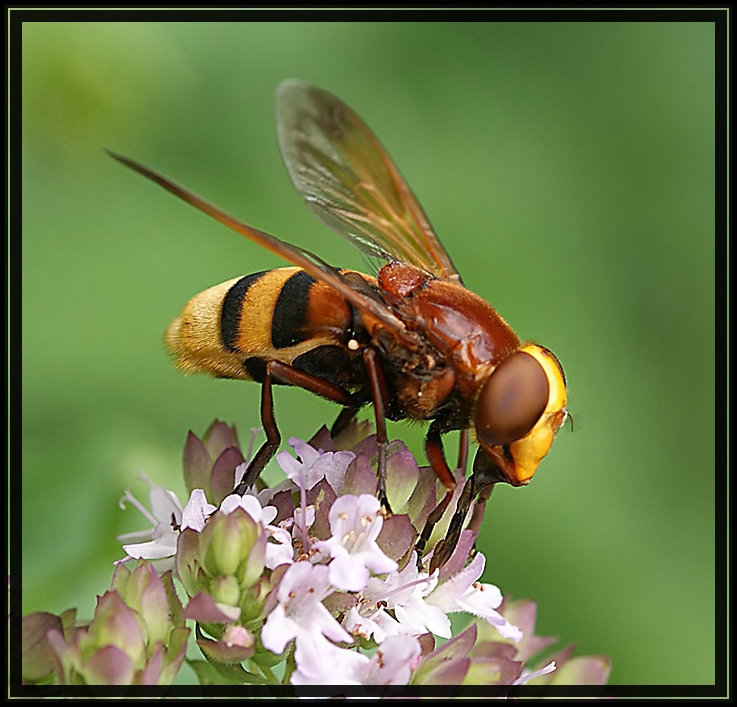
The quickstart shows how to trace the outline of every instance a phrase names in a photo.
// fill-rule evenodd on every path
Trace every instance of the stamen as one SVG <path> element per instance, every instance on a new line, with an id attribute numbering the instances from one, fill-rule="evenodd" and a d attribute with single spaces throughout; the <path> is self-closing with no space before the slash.
<path id="1" fill-rule="evenodd" d="M 119 502 L 120 509 L 124 508 L 123 504 L 126 499 L 140 511 L 154 526 L 158 524 L 158 520 L 154 516 L 130 493 L 129 489 L 126 488 L 124 495 Z"/>

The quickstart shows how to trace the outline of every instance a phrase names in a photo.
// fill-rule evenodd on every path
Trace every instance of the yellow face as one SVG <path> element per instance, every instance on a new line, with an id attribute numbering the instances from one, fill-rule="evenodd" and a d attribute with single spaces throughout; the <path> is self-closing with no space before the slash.
<path id="1" fill-rule="evenodd" d="M 504 476 L 504 480 L 514 486 L 526 485 L 534 474 L 540 462 L 548 452 L 557 432 L 564 423 L 568 414 L 566 409 L 567 399 L 565 380 L 561 366 L 553 354 L 545 348 L 535 344 L 528 344 L 519 349 L 534 358 L 541 366 L 548 384 L 547 402 L 539 418 L 524 436 L 505 444 L 494 446 L 485 445 L 481 441 L 481 446 Z"/>

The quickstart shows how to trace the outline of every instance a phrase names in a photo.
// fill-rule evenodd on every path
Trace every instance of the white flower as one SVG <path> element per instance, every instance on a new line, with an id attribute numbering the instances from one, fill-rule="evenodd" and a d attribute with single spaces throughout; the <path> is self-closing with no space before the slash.
<path id="1" fill-rule="evenodd" d="M 450 623 L 444 612 L 437 607 L 427 604 L 424 599 L 437 585 L 437 573 L 431 577 L 427 573 L 418 571 L 414 552 L 407 565 L 400 571 L 393 571 L 385 579 L 370 577 L 365 588 L 361 593 L 357 605 L 350 609 L 343 622 L 346 629 L 352 634 L 368 638 L 373 637 L 377 643 L 382 644 L 388 636 L 405 635 L 417 636 L 428 631 L 445 638 L 450 637 Z"/>
<path id="2" fill-rule="evenodd" d="M 425 599 L 437 586 L 437 572 L 432 576 L 418 570 L 416 564 L 416 556 L 414 552 L 407 564 L 401 571 L 392 572 L 383 580 L 374 577 L 370 578 L 361 596 L 362 604 L 363 626 L 374 624 L 374 639 L 381 643 L 382 635 L 408 634 L 419 635 L 428 631 L 448 639 L 451 635 L 450 622 L 443 610 L 428 603 Z M 396 619 L 392 618 L 387 609 L 392 611 Z"/>
<path id="3" fill-rule="evenodd" d="M 118 540 L 122 543 L 126 556 L 117 562 L 122 563 L 132 559 L 141 559 L 160 560 L 173 557 L 176 551 L 176 545 L 183 514 L 182 506 L 175 494 L 161 486 L 154 485 L 142 471 L 138 476 L 150 486 L 149 497 L 151 512 L 126 489 L 124 496 L 120 499 L 119 506 L 124 509 L 126 500 L 138 509 L 151 524 L 151 529 L 119 535 Z M 173 568 L 173 561 L 159 565 L 168 565 L 163 569 Z M 131 542 L 139 539 L 142 542 Z"/>
<path id="4" fill-rule="evenodd" d="M 277 592 L 278 603 L 270 613 L 262 629 L 261 637 L 264 647 L 276 654 L 281 654 L 290 640 L 296 639 L 298 650 L 301 641 L 309 645 L 314 644 L 316 634 L 320 634 L 335 641 L 352 642 L 352 638 L 339 624 L 322 603 L 323 599 L 334 591 L 328 577 L 328 568 L 323 565 L 314 565 L 308 562 L 298 562 L 291 565 L 286 571 L 280 582 Z"/>
<path id="5" fill-rule="evenodd" d="M 494 585 L 481 583 L 477 581 L 483 572 L 485 564 L 485 558 L 481 553 L 477 553 L 472 562 L 445 582 L 436 587 L 426 598 L 427 603 L 435 606 L 447 613 L 462 611 L 471 613 L 484 619 L 495 627 L 502 636 L 518 642 L 522 636 L 520 629 L 510 623 L 495 610 L 501 605 L 503 597 L 500 590 Z"/>
<path id="6" fill-rule="evenodd" d="M 297 640 L 295 652 L 295 660 L 297 668 L 290 678 L 291 683 L 297 685 L 355 685 L 364 684 L 364 678 L 370 666 L 370 659 L 360 652 L 336 646 L 319 633 L 301 635 Z"/>
<path id="7" fill-rule="evenodd" d="M 421 647 L 417 638 L 405 635 L 390 636 L 382 643 L 372 657 L 362 676 L 362 684 L 369 685 L 408 685 L 413 671 L 421 659 Z"/>
<path id="8" fill-rule="evenodd" d="M 295 458 L 285 450 L 277 454 L 276 458 L 279 465 L 292 482 L 304 491 L 308 491 L 323 478 L 327 479 L 333 489 L 338 493 L 342 492 L 343 481 L 347 467 L 355 457 L 354 453 L 348 451 L 328 452 L 320 452 L 302 440 L 290 437 L 289 442 L 300 459 Z"/>
<path id="9" fill-rule="evenodd" d="M 380 503 L 376 497 L 365 494 L 360 496 L 349 495 L 340 497 L 333 503 L 329 513 L 329 519 L 332 535 L 328 540 L 316 542 L 315 547 L 325 554 L 333 558 L 329 565 L 330 581 L 335 587 L 348 591 L 360 591 L 365 587 L 370 575 L 369 570 L 379 574 L 395 571 L 398 563 L 385 555 L 376 542 L 383 524 Z"/>
<path id="10" fill-rule="evenodd" d="M 386 616 L 390 622 L 398 623 L 376 605 L 368 602 L 360 601 L 357 605 L 350 608 L 343 621 L 343 626 L 351 635 L 368 639 L 373 636 L 376 643 L 382 643 L 388 635 L 396 635 L 399 631 L 391 627 L 385 630 L 381 623 L 380 617 Z"/>
<path id="11" fill-rule="evenodd" d="M 152 483 L 145 474 L 140 473 L 140 477 L 150 485 L 149 496 L 151 511 L 147 509 L 126 489 L 125 494 L 119 502 L 122 509 L 126 501 L 132 503 L 154 526 L 149 530 L 132 532 L 117 537 L 122 543 L 126 556 L 116 563 L 122 563 L 132 559 L 157 560 L 157 569 L 161 572 L 174 567 L 173 559 L 176 552 L 179 533 L 186 528 L 192 528 L 199 532 L 203 529 L 208 516 L 217 509 L 207 501 L 203 490 L 194 488 L 184 509 L 174 492 Z M 139 539 L 143 542 L 126 542 Z"/>
<path id="12" fill-rule="evenodd" d="M 317 633 L 313 642 L 305 641 L 298 644 L 295 654 L 297 669 L 290 678 L 291 684 L 299 685 L 408 685 L 414 669 L 421 659 L 421 646 L 416 638 L 408 636 L 393 636 L 387 639 L 375 652 L 371 658 L 353 650 L 338 648 Z"/>
<path id="13" fill-rule="evenodd" d="M 272 570 L 282 564 L 290 564 L 294 562 L 294 548 L 291 535 L 286 529 L 276 526 L 269 525 L 264 528 L 269 536 L 269 542 L 267 542 L 265 552 L 265 566 Z"/>
<path id="14" fill-rule="evenodd" d="M 244 509 L 251 517 L 255 521 L 265 526 L 270 524 L 277 515 L 277 509 L 272 506 L 262 506 L 258 499 L 254 496 L 249 494 L 231 494 L 221 501 L 220 509 L 224 514 L 229 514 L 239 507 Z"/>
<path id="15" fill-rule="evenodd" d="M 204 529 L 206 520 L 216 509 L 214 505 L 207 502 L 205 492 L 201 489 L 195 489 L 191 492 L 189 500 L 182 514 L 182 520 L 180 526 L 180 531 L 190 527 L 200 533 Z"/>

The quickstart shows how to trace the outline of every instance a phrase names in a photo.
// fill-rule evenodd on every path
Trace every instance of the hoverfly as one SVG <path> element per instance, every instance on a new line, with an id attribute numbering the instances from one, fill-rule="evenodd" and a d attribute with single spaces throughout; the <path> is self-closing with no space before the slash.
<path id="1" fill-rule="evenodd" d="M 567 417 L 565 377 L 557 359 L 547 348 L 522 342 L 507 323 L 490 305 L 462 285 L 461 278 L 414 195 L 373 133 L 349 107 L 328 92 L 291 79 L 278 87 L 276 107 L 279 146 L 291 179 L 315 215 L 367 254 L 386 261 L 375 276 L 330 266 L 315 255 L 244 224 L 189 191 L 133 160 L 111 153 L 113 157 L 224 224 L 290 262 L 292 266 L 257 273 L 223 282 L 193 297 L 167 329 L 165 340 L 178 368 L 186 372 L 206 372 L 216 377 L 252 380 L 261 383 L 261 420 L 267 439 L 252 460 L 236 492 L 244 494 L 279 447 L 280 437 L 273 413 L 272 385 L 278 383 L 302 387 L 343 406 L 331 430 L 336 435 L 365 404 L 373 404 L 378 447 L 377 480 L 379 498 L 388 510 L 385 484 L 387 420 L 430 420 L 425 446 L 429 463 L 446 491 L 418 540 L 418 560 L 431 531 L 450 503 L 456 483 L 444 454 L 441 435 L 454 430 L 461 431 L 460 467 L 464 467 L 470 429 L 480 445 L 446 537 L 434 550 L 431 568 L 442 566 L 451 555 L 473 499 L 486 500 L 496 482 L 520 486 L 528 483 Z"/>

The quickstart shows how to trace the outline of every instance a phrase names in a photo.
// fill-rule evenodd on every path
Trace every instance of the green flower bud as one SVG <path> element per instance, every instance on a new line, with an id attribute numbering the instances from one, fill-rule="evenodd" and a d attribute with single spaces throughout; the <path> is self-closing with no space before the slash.
<path id="1" fill-rule="evenodd" d="M 204 567 L 210 576 L 225 575 L 237 575 L 240 565 L 247 564 L 249 554 L 256 540 L 261 533 L 261 528 L 243 509 L 239 508 L 228 514 L 216 512 L 209 520 L 201 534 L 201 547 L 204 547 Z"/>

